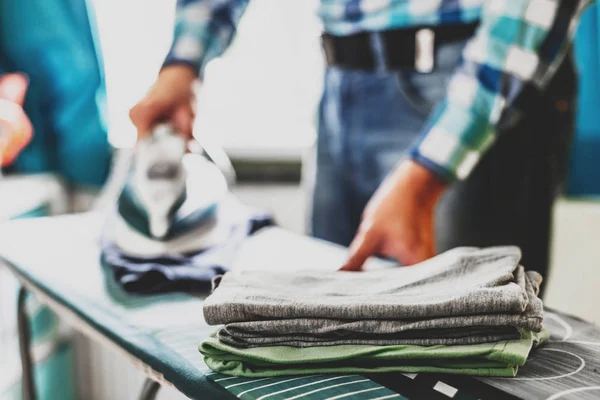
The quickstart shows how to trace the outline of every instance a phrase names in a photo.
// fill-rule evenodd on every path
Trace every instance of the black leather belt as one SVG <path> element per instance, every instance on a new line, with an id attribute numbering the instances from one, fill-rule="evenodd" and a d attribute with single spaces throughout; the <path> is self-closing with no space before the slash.
<path id="1" fill-rule="evenodd" d="M 326 33 L 322 35 L 322 41 L 328 65 L 365 70 L 374 70 L 382 66 L 380 61 L 383 57 L 385 69 L 393 70 L 402 69 L 412 69 L 423 72 L 429 72 L 435 68 L 435 51 L 439 45 L 465 40 L 473 36 L 479 23 L 471 24 L 449 25 L 397 29 L 374 33 L 364 32 L 347 36 L 336 36 Z M 377 40 L 381 49 L 380 55 L 373 47 Z"/>

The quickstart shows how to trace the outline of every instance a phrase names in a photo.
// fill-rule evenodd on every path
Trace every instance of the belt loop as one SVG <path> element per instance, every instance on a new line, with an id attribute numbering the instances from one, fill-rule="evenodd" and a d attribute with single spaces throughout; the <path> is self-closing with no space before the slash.
<path id="1" fill-rule="evenodd" d="M 372 32 L 369 36 L 370 40 L 370 44 L 372 51 L 374 59 L 374 68 L 376 72 L 384 72 L 388 71 L 388 60 L 387 56 L 385 39 L 381 32 Z"/>

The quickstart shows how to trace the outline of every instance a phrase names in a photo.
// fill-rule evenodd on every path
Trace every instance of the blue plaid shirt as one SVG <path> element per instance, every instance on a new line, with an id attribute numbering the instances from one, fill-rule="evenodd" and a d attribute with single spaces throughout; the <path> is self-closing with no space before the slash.
<path id="1" fill-rule="evenodd" d="M 462 63 L 449 83 L 446 97 L 431 116 L 419 141 L 411 152 L 412 158 L 447 181 L 466 178 L 484 153 L 495 142 L 498 124 L 519 112 L 519 104 L 524 104 L 533 92 L 545 86 L 563 58 L 582 12 L 594 0 L 321 0 L 318 12 L 326 31 L 335 35 L 347 35 L 362 31 L 378 31 L 395 28 L 448 24 L 480 22 L 479 28 L 464 50 Z M 228 46 L 234 34 L 236 25 L 250 0 L 178 0 L 177 20 L 173 45 L 164 64 L 184 63 L 201 72 L 208 61 L 222 53 Z"/>

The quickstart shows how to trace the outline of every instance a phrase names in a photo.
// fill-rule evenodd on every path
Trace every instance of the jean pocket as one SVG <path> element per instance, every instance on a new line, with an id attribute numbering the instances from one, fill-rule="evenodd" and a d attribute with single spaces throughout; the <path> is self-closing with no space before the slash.
<path id="1" fill-rule="evenodd" d="M 442 70 L 429 73 L 421 73 L 410 71 L 400 71 L 396 73 L 396 81 L 399 91 L 409 104 L 420 114 L 424 117 L 428 117 L 431 113 L 436 105 L 442 101 L 446 95 L 448 83 L 452 75 L 451 70 Z"/>
<path id="2" fill-rule="evenodd" d="M 432 112 L 433 108 L 443 100 L 446 95 L 448 84 L 456 69 L 461 64 L 461 54 L 467 41 L 459 41 L 446 44 L 437 49 L 436 56 L 436 66 L 432 73 L 421 73 L 413 71 L 402 70 L 397 72 L 396 76 L 399 90 L 406 99 L 414 108 L 417 112 L 426 117 Z"/>

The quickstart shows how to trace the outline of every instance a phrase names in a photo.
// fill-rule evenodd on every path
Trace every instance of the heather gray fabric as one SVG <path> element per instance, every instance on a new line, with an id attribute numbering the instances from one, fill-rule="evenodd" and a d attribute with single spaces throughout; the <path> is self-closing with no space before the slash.
<path id="1" fill-rule="evenodd" d="M 538 332 L 542 329 L 543 314 L 542 303 L 536 296 L 542 277 L 534 272 L 526 272 L 518 265 L 520 253 L 514 246 L 484 249 L 462 248 L 453 250 L 416 266 L 360 273 L 307 271 L 288 273 L 257 271 L 235 271 L 226 275 L 215 292 L 207 300 L 204 307 L 205 318 L 211 324 L 227 324 L 219 333 L 219 341 L 238 347 L 281 345 L 300 347 L 347 344 L 390 345 L 442 345 L 473 344 L 518 338 L 517 327 Z"/>
<path id="2" fill-rule="evenodd" d="M 243 336 L 237 333 L 231 334 L 225 328 L 218 330 L 218 338 L 221 342 L 235 347 L 242 348 L 269 346 L 313 347 L 320 346 L 345 345 L 366 345 L 379 346 L 402 345 L 428 346 L 447 345 L 458 345 L 477 344 L 520 339 L 519 331 L 512 327 L 497 327 L 493 328 L 481 327 L 468 327 L 457 332 L 456 329 L 413 330 L 400 335 L 388 334 L 377 334 L 355 333 L 333 337 L 321 336 L 317 334 L 307 333 L 303 335 L 280 335 L 270 336 L 265 333 L 261 336 L 260 332 L 256 332 L 252 335 Z"/>
<path id="3" fill-rule="evenodd" d="M 218 332 L 218 339 L 227 344 L 238 347 L 248 347 L 272 345 L 285 345 L 297 347 L 306 347 L 348 344 L 375 345 L 418 345 L 422 346 L 443 345 L 475 344 L 520 338 L 517 327 L 538 332 L 541 324 L 539 317 L 543 311 L 537 308 L 538 303 L 536 295 L 540 276 L 533 271 L 524 275 L 529 302 L 523 314 L 494 314 L 461 316 L 425 319 L 386 320 L 298 319 L 261 320 L 248 322 L 230 323 Z M 522 277 L 523 268 L 519 266 L 518 273 Z"/>
<path id="4" fill-rule="evenodd" d="M 542 302 L 535 297 L 530 306 L 523 270 L 519 267 L 520 250 L 515 247 L 496 247 L 487 249 L 465 248 L 454 249 L 415 266 L 364 272 L 327 272 L 310 270 L 290 272 L 250 270 L 232 271 L 224 276 L 218 288 L 207 299 L 204 306 L 204 315 L 207 322 L 213 325 L 270 319 L 311 318 L 346 319 L 356 320 L 426 318 L 498 313 L 520 314 L 529 309 L 532 313 L 531 318 L 542 319 Z"/>

